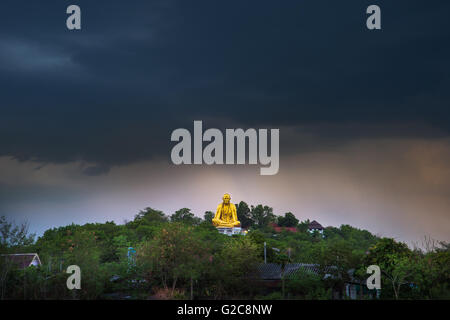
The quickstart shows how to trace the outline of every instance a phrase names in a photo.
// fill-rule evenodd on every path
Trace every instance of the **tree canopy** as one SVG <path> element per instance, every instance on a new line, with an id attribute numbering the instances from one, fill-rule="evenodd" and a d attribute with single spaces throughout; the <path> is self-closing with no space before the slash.
<path id="1" fill-rule="evenodd" d="M 202 220 L 187 208 L 181 208 L 169 216 L 161 211 L 148 207 L 138 212 L 132 220 L 120 225 L 112 221 L 101 223 L 75 224 L 49 229 L 34 242 L 34 236 L 28 234 L 27 225 L 16 226 L 4 217 L 0 218 L 0 244 L 2 253 L 38 252 L 42 263 L 38 268 L 31 267 L 21 272 L 0 261 L 0 292 L 3 299 L 93 299 L 126 296 L 137 298 L 187 298 L 208 299 L 231 298 L 272 298 L 331 299 L 332 291 L 344 298 L 345 286 L 349 281 L 365 283 L 367 266 L 375 264 L 379 266 L 382 272 L 381 299 L 448 299 L 450 290 L 450 247 L 448 243 L 440 242 L 429 243 L 426 250 L 409 248 L 406 244 L 387 238 L 379 238 L 368 231 L 345 225 L 338 227 L 326 227 L 322 236 L 308 232 L 309 219 L 299 221 L 291 211 L 277 217 L 269 206 L 260 204 L 253 207 L 242 201 L 238 204 L 238 215 L 243 227 L 249 230 L 247 236 L 237 235 L 230 237 L 219 233 L 211 223 L 214 211 L 206 211 Z M 316 265 L 317 273 L 300 272 L 282 280 L 282 286 L 270 293 L 258 280 L 258 266 L 264 263 L 264 258 L 269 262 L 285 267 L 289 262 Z M 72 293 L 65 289 L 66 274 L 65 269 L 72 264 L 77 264 L 83 271 L 83 289 Z M 295 227 L 299 232 L 277 231 L 270 224 L 274 222 L 283 227 Z M 136 256 L 129 254 L 135 249 Z"/>

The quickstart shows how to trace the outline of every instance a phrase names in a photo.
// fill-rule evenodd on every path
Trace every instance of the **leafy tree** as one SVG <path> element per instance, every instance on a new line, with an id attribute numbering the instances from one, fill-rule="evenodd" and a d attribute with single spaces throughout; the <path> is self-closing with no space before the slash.
<path id="1" fill-rule="evenodd" d="M 247 235 L 248 238 L 258 246 L 263 246 L 263 245 L 266 240 L 264 233 L 259 230 L 251 230 Z"/>
<path id="2" fill-rule="evenodd" d="M 127 237 L 130 241 L 134 242 L 147 240 L 152 238 L 155 232 L 161 224 L 168 221 L 168 217 L 161 211 L 157 210 L 148 207 L 142 210 L 135 216 L 134 220 L 126 223 L 126 228 L 128 229 L 128 233 Z"/>
<path id="3" fill-rule="evenodd" d="M 258 206 L 251 206 L 251 212 L 250 212 L 252 219 L 257 227 L 259 228 L 263 228 L 268 226 L 268 224 L 275 221 L 275 215 L 273 214 L 273 210 L 271 207 L 260 205 L 256 205 Z"/>
<path id="4" fill-rule="evenodd" d="M 251 211 L 247 203 L 243 201 L 240 201 L 237 207 L 237 217 L 238 219 L 241 223 L 242 228 L 248 228 L 252 226 L 253 225 L 253 221 L 251 215 Z"/>
<path id="5" fill-rule="evenodd" d="M 231 297 L 235 297 L 249 290 L 246 280 L 256 274 L 256 267 L 259 260 L 258 257 L 257 246 L 247 237 L 238 237 L 236 238 L 232 238 L 227 241 L 220 252 L 214 256 L 213 262 L 212 273 L 210 276 L 214 281 L 213 291 L 216 298 Z"/>
<path id="6" fill-rule="evenodd" d="M 1 254 L 5 254 L 10 253 L 14 249 L 19 250 L 28 245 L 33 244 L 35 235 L 33 234 L 28 234 L 28 223 L 23 223 L 20 225 L 16 225 L 10 222 L 8 222 L 5 216 L 0 216 L 0 294 L 0 299 L 4 299 L 5 297 L 7 279 L 10 272 L 14 267 L 11 261 L 5 257 L 2 257 Z"/>
<path id="7" fill-rule="evenodd" d="M 426 253 L 421 250 L 417 250 L 413 253 L 416 257 L 412 259 L 415 263 L 410 267 L 414 267 L 414 273 L 412 276 L 413 288 L 418 292 L 416 296 L 422 299 L 450 299 L 450 252 L 449 243 L 441 242 L 438 244 L 434 244 L 428 248 Z"/>
<path id="8" fill-rule="evenodd" d="M 20 225 L 16 225 L 11 222 L 8 222 L 5 216 L 0 216 L 0 249 L 2 253 L 13 247 L 23 247 L 31 244 L 34 242 L 35 234 L 28 234 L 28 223 L 23 223 Z"/>
<path id="9" fill-rule="evenodd" d="M 288 277 L 286 286 L 287 292 L 297 298 L 310 300 L 315 299 L 323 300 L 331 298 L 331 289 L 326 289 L 324 282 L 322 280 L 320 275 L 313 273 L 303 269 L 299 269 L 298 272 L 294 273 L 293 275 Z"/>
<path id="10" fill-rule="evenodd" d="M 351 247 L 347 242 L 340 240 L 341 241 L 321 244 L 316 248 L 316 261 L 318 261 L 320 268 L 320 273 L 325 282 L 328 287 L 338 290 L 339 295 L 342 297 L 343 295 L 345 283 L 351 280 L 350 270 L 358 266 L 359 262 L 358 260 L 359 256 L 355 257 L 354 253 Z"/>
<path id="11" fill-rule="evenodd" d="M 310 220 L 308 219 L 304 221 L 303 221 L 298 224 L 298 227 L 297 227 L 300 232 L 308 232 L 308 228 L 310 223 Z"/>
<path id="12" fill-rule="evenodd" d="M 211 211 L 206 211 L 204 214 L 204 221 L 207 223 L 212 224 L 212 220 L 214 217 L 214 213 Z"/>
<path id="13" fill-rule="evenodd" d="M 170 217 L 171 222 L 179 222 L 184 223 L 190 225 L 197 225 L 201 223 L 201 219 L 197 217 L 187 208 L 183 208 L 178 210 Z"/>
<path id="14" fill-rule="evenodd" d="M 418 256 L 414 256 L 406 244 L 398 242 L 390 238 L 382 238 L 373 246 L 369 250 L 368 254 L 365 259 L 366 265 L 378 265 L 380 268 L 383 276 L 382 279 L 391 284 L 395 299 L 398 299 L 400 294 L 400 290 L 402 286 L 410 283 L 414 265 L 413 260 Z M 383 293 L 386 292 L 384 289 Z"/>
<path id="15" fill-rule="evenodd" d="M 277 219 L 277 223 L 279 226 L 286 227 L 295 227 L 298 225 L 299 221 L 291 212 L 287 212 L 283 218 L 283 216 L 279 216 Z"/>
<path id="16" fill-rule="evenodd" d="M 147 278 L 151 281 L 153 277 L 157 277 L 166 291 L 169 287 L 169 282 L 171 282 L 171 292 L 172 297 L 179 281 L 191 281 L 201 276 L 204 265 L 209 256 L 208 250 L 205 245 L 193 231 L 192 227 L 186 225 L 182 223 L 173 222 L 169 224 L 164 225 L 151 241 L 146 242 L 141 245 L 138 250 L 138 260 L 141 270 L 145 273 Z"/>
<path id="17" fill-rule="evenodd" d="M 163 212 L 149 207 L 148 207 L 138 212 L 140 213 L 136 214 L 133 221 L 128 223 L 130 227 L 135 227 L 136 229 L 137 225 L 158 223 L 168 222 L 168 219 Z"/>
<path id="18" fill-rule="evenodd" d="M 95 231 L 78 230 L 67 241 L 68 248 L 64 253 L 64 267 L 71 265 L 78 265 L 82 272 L 82 283 L 81 290 L 73 290 L 72 292 L 77 298 L 88 299 L 96 299 L 102 294 L 105 283 L 107 280 L 107 275 L 103 272 L 103 268 L 100 263 L 101 250 L 98 245 L 98 237 Z"/>
<path id="19" fill-rule="evenodd" d="M 285 296 L 285 281 L 286 283 L 285 270 L 286 266 L 290 261 L 289 257 L 285 254 L 282 253 L 276 254 L 273 261 L 281 266 L 281 272 L 282 292 L 282 297 L 284 300 Z"/>

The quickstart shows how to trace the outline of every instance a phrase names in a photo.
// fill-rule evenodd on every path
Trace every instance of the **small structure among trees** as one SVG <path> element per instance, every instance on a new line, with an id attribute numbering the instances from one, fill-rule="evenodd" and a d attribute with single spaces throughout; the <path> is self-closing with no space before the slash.
<path id="1" fill-rule="evenodd" d="M 319 223 L 315 220 L 314 220 L 309 224 L 308 229 L 308 230 L 310 233 L 314 233 L 316 231 L 322 234 L 324 229 L 320 223 Z"/>
<path id="2" fill-rule="evenodd" d="M 275 223 L 271 223 L 270 226 L 276 232 L 288 231 L 293 232 L 298 232 L 298 229 L 295 227 L 291 227 L 281 226 Z"/>
<path id="3" fill-rule="evenodd" d="M 41 265 L 41 262 L 37 253 L 21 253 L 19 254 L 7 254 L 1 255 L 1 258 L 6 260 L 7 263 L 19 269 L 23 269 L 27 268 L 31 266 L 35 266 L 36 267 Z"/>

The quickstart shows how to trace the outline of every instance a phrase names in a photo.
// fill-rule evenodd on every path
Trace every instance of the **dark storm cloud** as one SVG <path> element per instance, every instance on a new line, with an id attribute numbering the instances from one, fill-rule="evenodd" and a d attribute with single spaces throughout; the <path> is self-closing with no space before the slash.
<path id="1" fill-rule="evenodd" d="M 449 90 L 450 22 L 447 17 L 450 7 L 449 1 L 376 1 L 382 8 L 383 31 L 370 32 L 365 27 L 365 10 L 372 1 L 132 1 L 75 1 L 82 8 L 82 31 L 70 33 L 65 27 L 65 8 L 74 1 L 3 1 L 0 13 L 0 84 L 2 89 L 0 119 L 0 154 L 23 160 L 50 162 L 87 161 L 95 164 L 84 169 L 85 174 L 107 173 L 109 167 L 169 155 L 170 133 L 176 127 L 190 127 L 194 119 L 211 119 L 211 124 L 221 120 L 224 127 L 236 124 L 255 127 L 288 126 L 304 128 L 323 145 L 363 136 L 446 135 L 450 132 Z M 285 143 L 300 151 L 297 139 Z"/>
<path id="2" fill-rule="evenodd" d="M 105 174 L 109 172 L 110 171 L 110 167 L 106 166 L 97 165 L 93 166 L 90 166 L 84 169 L 83 172 L 85 174 L 89 176 L 95 176 Z"/>

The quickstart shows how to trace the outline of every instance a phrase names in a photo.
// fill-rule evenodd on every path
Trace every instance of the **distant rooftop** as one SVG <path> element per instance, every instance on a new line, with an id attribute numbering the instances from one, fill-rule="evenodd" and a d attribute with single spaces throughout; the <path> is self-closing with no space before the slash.
<path id="1" fill-rule="evenodd" d="M 266 264 L 262 264 L 258 265 L 258 270 L 260 279 L 267 280 L 280 280 L 282 276 L 282 269 L 280 264 L 272 263 L 268 263 Z M 319 275 L 320 271 L 320 266 L 316 264 L 296 263 L 289 263 L 285 265 L 284 276 L 288 277 L 292 276 L 298 272 L 304 271 Z"/>
<path id="2" fill-rule="evenodd" d="M 24 269 L 30 266 L 36 266 L 41 265 L 41 262 L 37 253 L 23 253 L 19 254 L 5 254 L 1 255 L 2 258 L 6 258 L 9 261 L 15 266 L 20 269 Z"/>
<path id="3" fill-rule="evenodd" d="M 306 272 L 311 274 L 320 275 L 322 273 L 326 273 L 323 275 L 324 279 L 331 277 L 335 279 L 337 270 L 338 270 L 336 266 L 326 266 L 321 270 L 320 264 L 294 263 L 289 263 L 285 265 L 284 274 L 284 278 L 289 278 L 293 277 L 297 274 L 302 272 Z M 283 275 L 281 265 L 274 263 L 269 263 L 265 264 L 259 264 L 257 267 L 258 275 L 260 280 L 267 280 L 271 281 L 276 280 L 281 280 Z M 354 277 L 354 269 L 351 269 L 347 271 L 350 278 L 345 282 L 359 284 L 359 280 Z"/>
<path id="4" fill-rule="evenodd" d="M 316 221 L 317 220 L 314 220 L 309 224 L 308 229 L 311 230 L 315 229 L 319 230 L 323 230 L 324 229 L 321 224 Z"/>
<path id="5" fill-rule="evenodd" d="M 271 223 L 270 225 L 276 233 L 277 232 L 287 231 L 294 232 L 298 232 L 298 229 L 295 227 L 289 227 L 279 226 L 275 223 Z"/>

